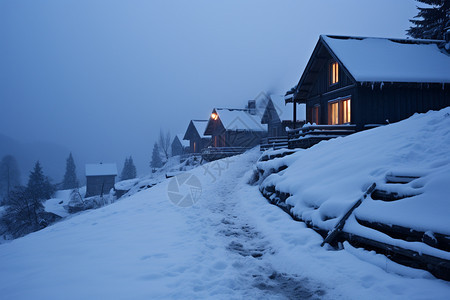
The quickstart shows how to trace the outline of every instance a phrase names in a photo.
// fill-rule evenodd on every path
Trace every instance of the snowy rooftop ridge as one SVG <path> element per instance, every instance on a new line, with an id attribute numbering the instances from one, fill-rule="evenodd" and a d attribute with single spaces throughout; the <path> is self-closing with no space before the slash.
<path id="1" fill-rule="evenodd" d="M 184 134 L 177 134 L 176 136 L 180 142 L 183 147 L 188 147 L 190 146 L 190 142 L 188 140 L 184 140 L 184 138 L 183 140 Z"/>
<path id="2" fill-rule="evenodd" d="M 192 120 L 192 122 L 194 126 L 199 134 L 201 138 L 210 138 L 209 136 L 205 136 L 204 134 L 208 123 L 208 120 Z"/>
<path id="3" fill-rule="evenodd" d="M 117 176 L 118 172 L 117 171 L 117 167 L 116 163 L 100 163 L 96 164 L 86 164 L 85 167 L 86 172 L 86 176 L 105 176 L 112 175 Z"/>
<path id="4" fill-rule="evenodd" d="M 328 35 L 320 35 L 324 42 L 336 56 L 357 82 L 400 82 L 423 83 L 450 83 L 450 56 L 439 49 L 438 45 L 445 41 L 434 40 L 395 39 L 391 38 L 356 37 Z"/>
<path id="5" fill-rule="evenodd" d="M 267 126 L 260 123 L 261 119 L 261 116 L 249 114 L 248 109 L 234 109 L 220 108 L 216 108 L 216 111 L 223 125 L 226 130 L 237 131 L 243 130 L 246 131 L 267 131 Z"/>

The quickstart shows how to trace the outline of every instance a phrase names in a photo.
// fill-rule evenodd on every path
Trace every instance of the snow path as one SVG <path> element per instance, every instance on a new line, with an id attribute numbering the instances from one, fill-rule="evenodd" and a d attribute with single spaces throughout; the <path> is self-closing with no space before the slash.
<path id="1" fill-rule="evenodd" d="M 299 222 L 295 222 L 279 208 L 268 204 L 258 191 L 258 187 L 245 184 L 260 153 L 253 151 L 226 161 L 220 161 L 188 171 L 201 182 L 202 193 L 196 204 L 186 208 L 176 206 L 169 201 L 168 194 L 169 180 L 103 208 L 79 214 L 40 231 L 0 246 L 0 299 L 240 299 L 450 299 L 450 284 L 433 278 L 425 272 L 409 269 L 405 277 L 394 274 L 398 268 L 383 257 L 376 257 L 378 264 L 367 263 L 374 255 L 368 252 L 360 253 L 356 250 L 330 251 L 319 247 L 322 238 Z"/>
<path id="2" fill-rule="evenodd" d="M 204 217 L 205 212 L 201 211 L 199 215 L 189 216 L 200 221 L 201 226 L 210 226 L 216 230 L 214 245 L 220 244 L 227 250 L 228 254 L 234 263 L 231 265 L 238 273 L 240 285 L 235 287 L 240 289 L 249 296 L 256 297 L 254 287 L 265 293 L 257 297 L 274 299 L 278 297 L 282 299 L 317 299 L 325 294 L 324 290 L 319 288 L 319 284 L 313 285 L 306 279 L 294 274 L 279 273 L 273 265 L 265 261 L 266 256 L 274 255 L 276 251 L 267 238 L 255 228 L 245 211 L 240 211 L 236 208 L 241 201 L 245 201 L 240 194 L 240 188 L 235 188 L 246 184 L 244 176 L 252 167 L 257 159 L 253 159 L 243 164 L 239 161 L 241 168 L 231 168 L 224 180 L 218 180 L 215 185 L 211 186 L 205 190 L 206 199 L 199 203 L 211 212 Z M 235 163 L 231 157 L 230 163 Z"/>

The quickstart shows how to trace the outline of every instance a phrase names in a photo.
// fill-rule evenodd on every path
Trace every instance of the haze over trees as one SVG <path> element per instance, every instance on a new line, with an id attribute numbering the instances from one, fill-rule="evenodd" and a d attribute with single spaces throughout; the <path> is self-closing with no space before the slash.
<path id="1" fill-rule="evenodd" d="M 125 159 L 124 166 L 121 173 L 121 180 L 125 180 L 132 179 L 136 178 L 137 174 L 136 168 L 133 161 L 131 154 L 130 157 Z"/>
<path id="2" fill-rule="evenodd" d="M 159 144 L 155 143 L 153 148 L 152 155 L 152 159 L 150 165 L 153 171 L 157 168 L 159 168 L 163 166 L 158 145 Z"/>
<path id="3" fill-rule="evenodd" d="M 18 164 L 14 156 L 10 155 L 5 155 L 0 162 L 0 203 L 4 198 L 8 198 L 12 189 L 15 187 L 20 185 L 20 173 L 19 169 Z"/>
<path id="4" fill-rule="evenodd" d="M 444 36 L 444 30 L 446 26 L 450 26 L 450 23 L 448 14 L 450 14 L 450 1 L 446 0 L 417 0 L 417 1 L 428 5 L 428 7 L 417 7 L 419 12 L 410 22 L 414 24 L 407 30 L 407 34 L 414 38 L 423 39 L 436 39 L 441 40 Z"/>
<path id="5" fill-rule="evenodd" d="M 78 187 L 79 183 L 76 174 L 76 168 L 73 157 L 71 152 L 70 154 L 66 161 L 66 169 L 63 181 L 63 186 L 62 184 L 63 189 L 73 189 Z"/>
<path id="6" fill-rule="evenodd" d="M 164 156 L 166 160 L 168 160 L 170 155 L 169 151 L 170 151 L 171 142 L 171 138 L 170 131 L 165 132 L 162 130 L 160 130 L 160 133 L 158 141 L 158 145 L 160 150 Z"/>
<path id="7" fill-rule="evenodd" d="M 37 161 L 34 168 L 30 173 L 27 186 L 17 186 L 12 190 L 11 190 L 8 198 L 5 202 L 6 208 L 4 215 L 2 217 L 1 222 L 3 234 L 8 234 L 15 238 L 22 236 L 46 226 L 46 221 L 43 216 L 45 215 L 43 202 L 51 197 L 55 191 L 55 187 L 50 182 L 49 178 L 45 176 L 39 161 Z"/>

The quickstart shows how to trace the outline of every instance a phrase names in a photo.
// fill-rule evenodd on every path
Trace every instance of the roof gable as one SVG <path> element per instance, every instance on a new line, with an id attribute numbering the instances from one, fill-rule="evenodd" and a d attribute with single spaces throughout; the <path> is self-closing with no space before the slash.
<path id="1" fill-rule="evenodd" d="M 189 147 L 190 145 L 189 146 L 189 141 L 183 139 L 183 135 L 182 134 L 178 134 L 176 135 L 175 136 L 173 140 L 172 145 L 172 146 L 177 143 L 181 146 L 184 147 Z"/>
<path id="2" fill-rule="evenodd" d="M 216 121 L 210 117 L 207 127 L 204 134 L 211 135 L 215 132 L 220 131 L 267 131 L 267 126 L 260 123 L 261 117 L 257 115 L 253 115 L 249 113 L 247 109 L 236 109 L 218 108 L 214 108 L 212 114 L 217 114 L 218 117 Z"/>
<path id="3" fill-rule="evenodd" d="M 211 137 L 204 135 L 208 122 L 208 120 L 191 120 L 186 131 L 184 135 L 183 140 L 205 139 L 209 139 Z"/>

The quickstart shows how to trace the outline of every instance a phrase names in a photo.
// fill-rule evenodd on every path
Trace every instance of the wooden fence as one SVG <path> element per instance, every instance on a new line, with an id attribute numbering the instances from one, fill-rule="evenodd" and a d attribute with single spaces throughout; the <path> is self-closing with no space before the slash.
<path id="1" fill-rule="evenodd" d="M 276 150 L 284 148 L 288 148 L 288 136 L 281 136 L 279 137 L 270 137 L 262 138 L 260 144 L 260 150 L 263 151 L 270 149 Z"/>
<path id="2" fill-rule="evenodd" d="M 352 134 L 356 132 L 356 126 L 349 124 L 347 125 L 307 125 L 297 129 L 292 129 L 288 131 L 288 148 L 292 149 L 297 148 L 302 148 L 306 149 L 320 142 L 320 141 L 327 140 L 338 137 L 345 136 Z"/>

